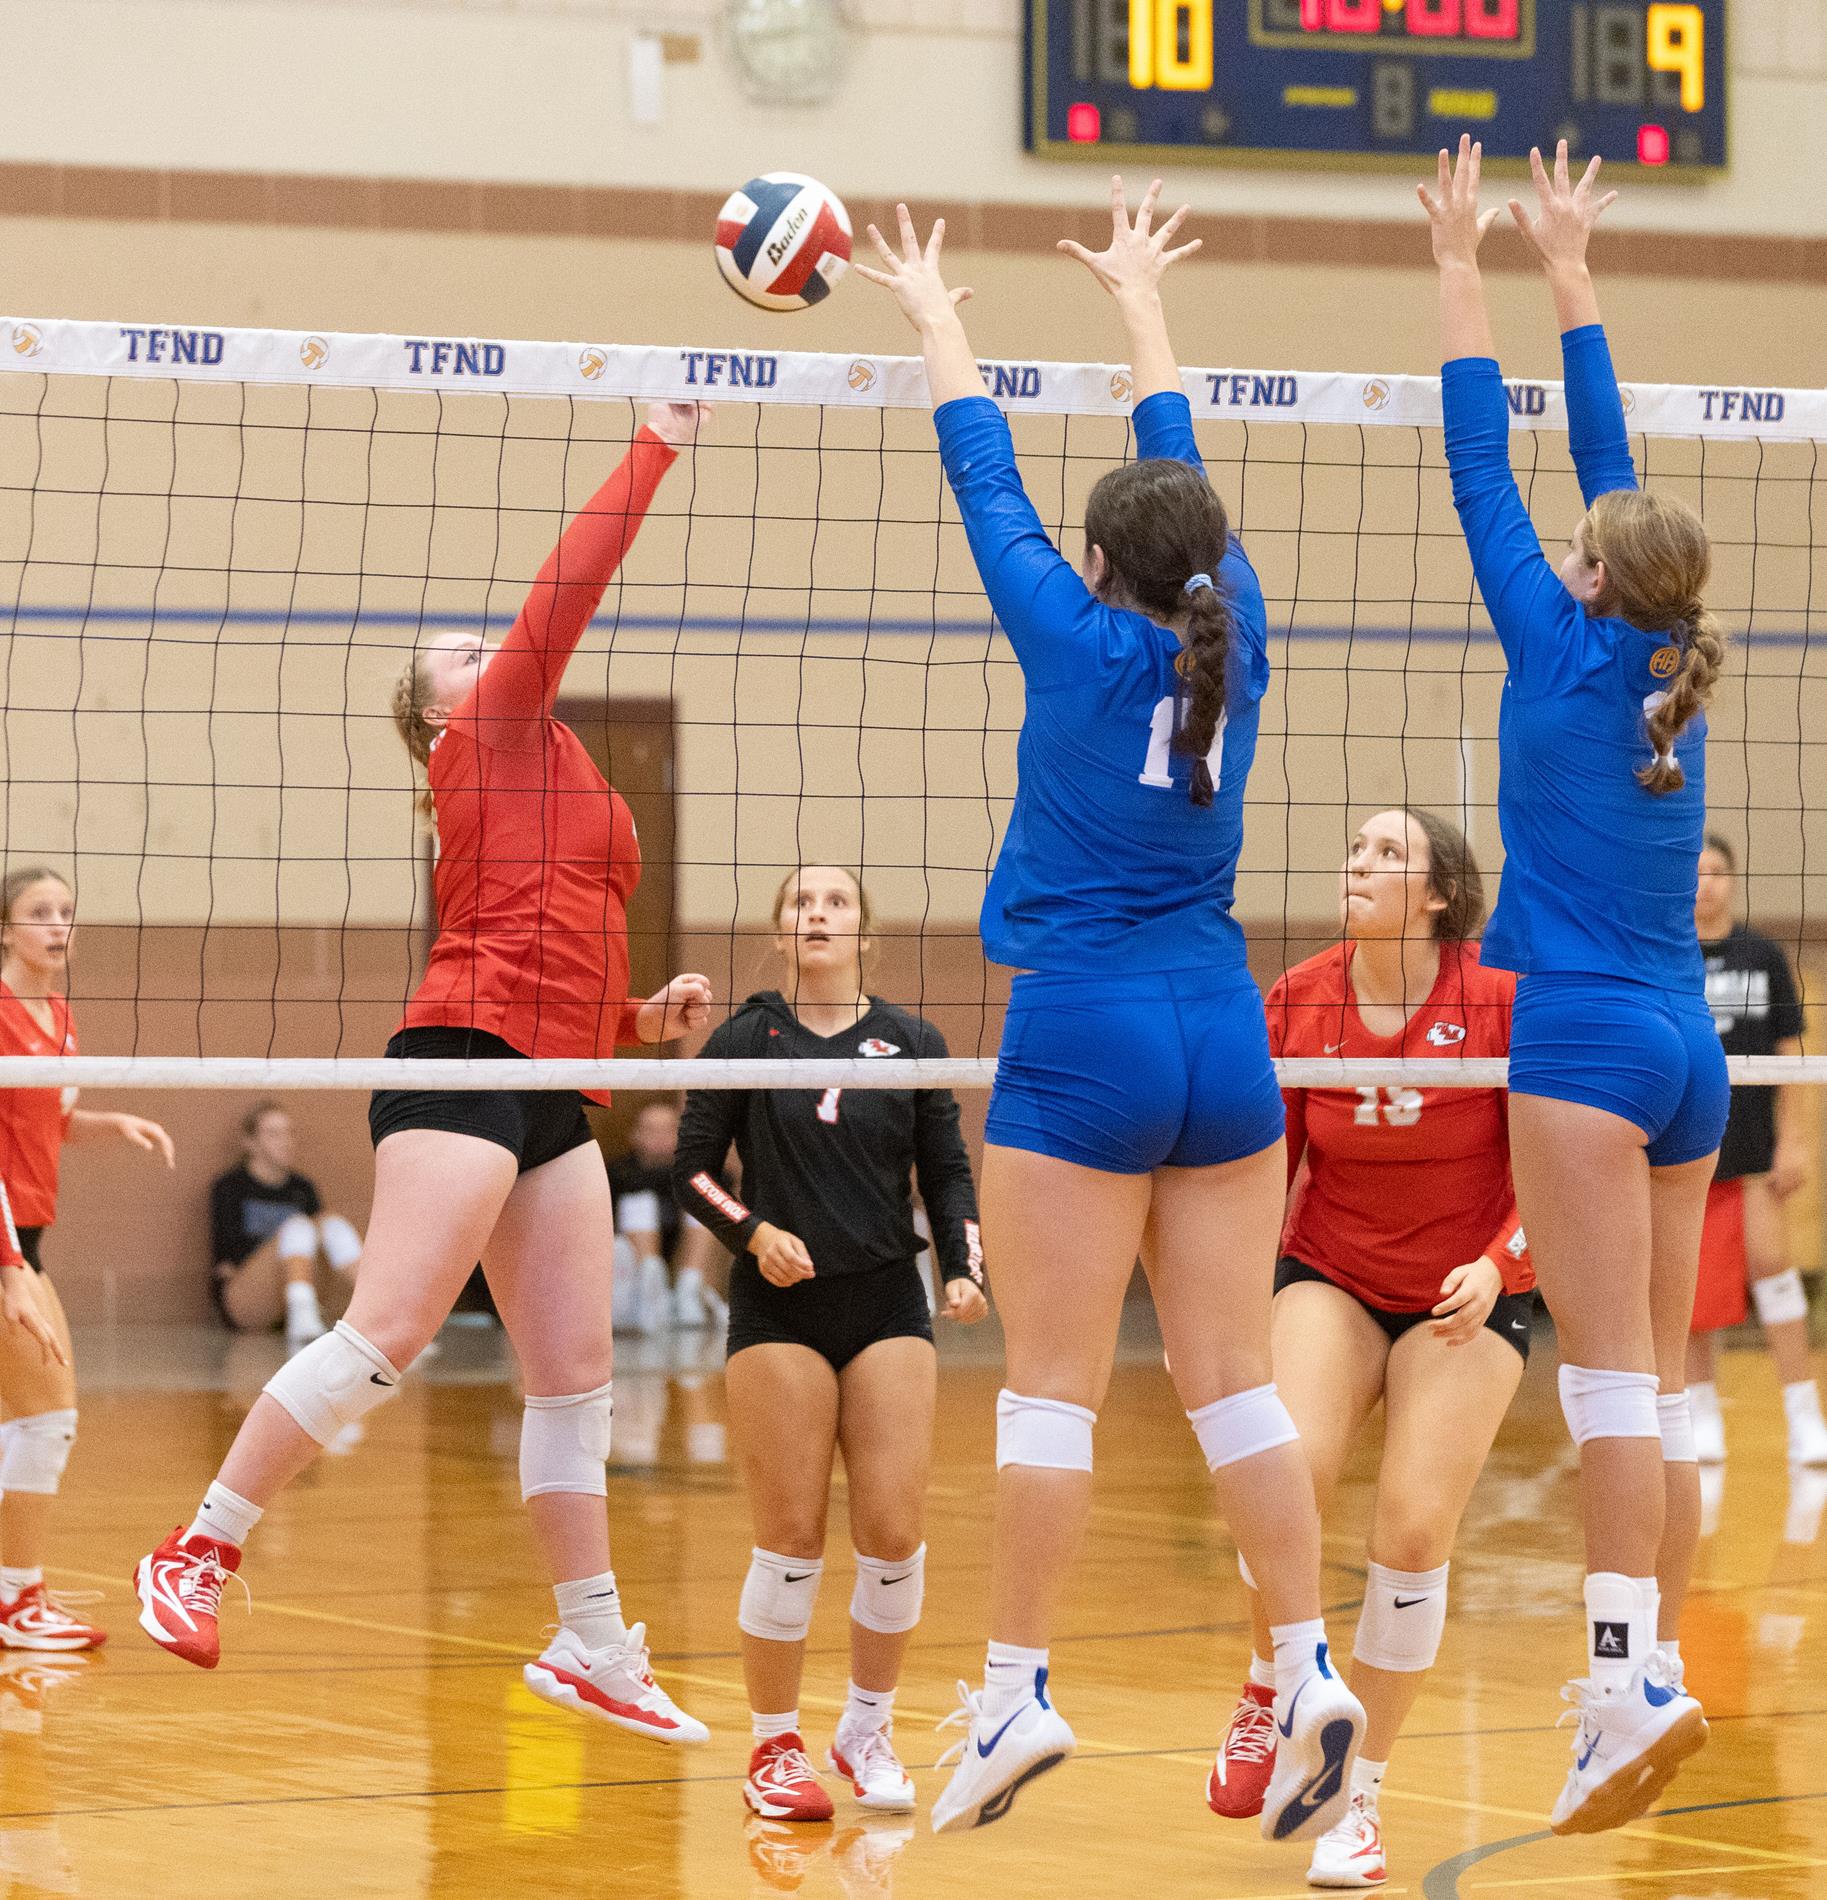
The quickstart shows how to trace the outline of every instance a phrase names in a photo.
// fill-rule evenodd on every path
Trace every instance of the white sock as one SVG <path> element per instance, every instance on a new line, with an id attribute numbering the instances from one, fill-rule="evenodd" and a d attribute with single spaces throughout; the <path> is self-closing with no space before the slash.
<path id="1" fill-rule="evenodd" d="M 1590 1679 L 1601 1692 L 1619 1696 L 1627 1690 L 1634 1675 L 1655 1647 L 1660 1590 L 1654 1578 L 1633 1578 L 1617 1573 L 1589 1573 L 1584 1581 Z"/>
<path id="2" fill-rule="evenodd" d="M 987 1644 L 983 1703 L 985 1716 L 998 1720 L 1009 1714 L 1032 1694 L 1036 1673 L 1048 1667 L 1049 1652 L 1046 1648 L 1032 1649 L 992 1641 Z"/>
<path id="3" fill-rule="evenodd" d="M 607 1571 L 597 1576 L 565 1582 L 555 1586 L 554 1595 L 561 1623 L 579 1637 L 585 1647 L 593 1650 L 625 1642 L 628 1634 L 622 1615 L 622 1608 L 613 1571 Z"/>
<path id="4" fill-rule="evenodd" d="M 1351 1794 L 1362 1796 L 1366 1807 L 1374 1814 L 1377 1809 L 1380 1792 L 1388 1765 L 1386 1761 L 1374 1762 L 1360 1755 L 1354 1764 L 1350 1784 Z"/>
<path id="5" fill-rule="evenodd" d="M 1822 1413 L 1819 1392 L 1812 1379 L 1804 1379 L 1782 1387 L 1783 1402 L 1786 1419 L 1791 1428 L 1805 1421 L 1822 1422 Z"/>
<path id="6" fill-rule="evenodd" d="M 851 1730 L 881 1731 L 888 1728 L 892 1720 L 895 1690 L 877 1691 L 862 1689 L 852 1679 L 848 1686 L 846 1705 L 839 1726 Z"/>
<path id="7" fill-rule="evenodd" d="M 20 1568 L 0 1566 L 0 1597 L 10 1602 L 16 1599 L 24 1590 L 43 1583 L 44 1575 L 42 1567 L 28 1567 Z"/>
<path id="8" fill-rule="evenodd" d="M 263 1508 L 255 1505 L 218 1482 L 212 1482 L 187 1535 L 191 1537 L 201 1536 L 214 1541 L 240 1548 L 263 1515 Z"/>
<path id="9" fill-rule="evenodd" d="M 321 1322 L 321 1314 L 314 1284 L 310 1280 L 288 1281 L 285 1290 L 285 1303 L 288 1323 L 300 1317 Z"/>
<path id="10" fill-rule="evenodd" d="M 1275 1675 L 1273 1663 L 1252 1653 L 1248 1679 L 1250 1683 L 1258 1687 L 1273 1690 L 1275 1686 Z"/>
<path id="11" fill-rule="evenodd" d="M 754 1740 L 759 1742 L 799 1732 L 799 1714 L 796 1708 L 776 1714 L 766 1714 L 751 1711 L 751 1727 Z"/>
<path id="12" fill-rule="evenodd" d="M 1326 1640 L 1323 1619 L 1313 1618 L 1302 1622 L 1273 1626 L 1270 1632 L 1274 1647 L 1274 1671 L 1277 1698 L 1287 1696 L 1313 1668 L 1316 1648 Z"/>

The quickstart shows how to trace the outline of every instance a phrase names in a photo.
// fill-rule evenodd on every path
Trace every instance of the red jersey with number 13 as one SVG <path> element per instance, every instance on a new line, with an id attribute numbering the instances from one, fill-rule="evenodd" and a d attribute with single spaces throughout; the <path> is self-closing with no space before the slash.
<path id="1" fill-rule="evenodd" d="M 1306 1166 L 1284 1230 L 1282 1249 L 1374 1307 L 1394 1313 L 1431 1309 L 1450 1270 L 1485 1254 L 1499 1267 L 1507 1291 L 1524 1291 L 1535 1282 L 1519 1232 L 1509 1162 L 1506 1091 L 1500 1089 L 1368 1087 L 1285 1090 L 1290 1181 L 1304 1156 Z M 1341 944 L 1286 971 L 1269 992 L 1267 1016 L 1272 1053 L 1290 1057 L 1453 1059 L 1508 1056 L 1515 976 L 1480 965 L 1476 944 L 1442 944 L 1438 975 L 1430 993 L 1397 1036 L 1376 1035 L 1361 1020 L 1349 981 L 1355 945 Z"/>

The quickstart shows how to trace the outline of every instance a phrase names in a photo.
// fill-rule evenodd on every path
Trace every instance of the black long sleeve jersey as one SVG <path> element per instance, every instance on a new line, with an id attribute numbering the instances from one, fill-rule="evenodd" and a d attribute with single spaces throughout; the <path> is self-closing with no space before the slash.
<path id="1" fill-rule="evenodd" d="M 690 1092 L 672 1169 L 675 1195 L 738 1259 L 752 1266 L 747 1243 L 764 1220 L 802 1239 L 821 1278 L 912 1261 L 924 1248 L 912 1220 L 911 1176 L 917 1177 L 943 1278 L 983 1279 L 975 1188 L 954 1097 L 944 1089 L 772 1090 Z M 936 1058 L 948 1054 L 944 1038 L 930 1022 L 874 997 L 856 1026 L 827 1039 L 804 1027 L 778 991 L 755 993 L 707 1041 L 704 1058 Z M 743 1165 L 740 1199 L 718 1181 L 733 1140 Z"/>

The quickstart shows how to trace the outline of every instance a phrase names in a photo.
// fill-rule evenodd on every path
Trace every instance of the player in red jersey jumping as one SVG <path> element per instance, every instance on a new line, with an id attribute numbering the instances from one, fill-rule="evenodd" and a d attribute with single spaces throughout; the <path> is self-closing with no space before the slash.
<path id="1" fill-rule="evenodd" d="M 31 1300 L 57 1341 L 58 1354 L 47 1357 L 35 1329 L 28 1326 L 0 1329 L 0 1563 L 0 1648 L 71 1652 L 100 1646 L 106 1634 L 48 1595 L 43 1578 L 51 1514 L 77 1431 L 76 1386 L 69 1330 L 60 1299 L 41 1262 L 41 1236 L 55 1221 L 62 1148 L 67 1144 L 121 1138 L 173 1165 L 173 1146 L 163 1127 L 133 1115 L 77 1109 L 75 1089 L 0 1089 L 0 1172 L 9 1193 L 8 1230 L 32 1277 Z M 11 871 L 0 885 L 0 1055 L 52 1057 L 76 1054 L 75 1024 L 66 994 L 75 915 L 74 892 L 58 873 L 40 865 Z"/>
<path id="2" fill-rule="evenodd" d="M 643 1624 L 625 1625 L 611 1567 L 605 1500 L 611 1417 L 613 1215 L 606 1173 L 577 1092 L 515 1089 L 511 1064 L 524 1058 L 597 1058 L 624 1041 L 660 1042 L 706 1020 L 712 992 L 703 975 L 681 975 L 648 1001 L 628 1000 L 627 903 L 641 872 L 631 813 L 553 710 L 566 665 L 679 448 L 696 440 L 702 411 L 694 404 L 657 404 L 605 486 L 569 525 L 502 646 L 491 650 L 475 635 L 440 634 L 415 655 L 396 692 L 395 714 L 409 749 L 426 766 L 440 849 L 436 875 L 439 938 L 389 1054 L 500 1061 L 502 1088 L 489 1092 L 381 1091 L 370 1104 L 377 1177 L 362 1274 L 345 1319 L 286 1363 L 256 1403 L 189 1529 L 176 1531 L 135 1570 L 143 1628 L 169 1651 L 206 1668 L 219 1660 L 219 1594 L 263 1508 L 331 1442 L 389 1396 L 441 1324 L 478 1257 L 517 1355 L 526 1395 L 520 1449 L 521 1489 L 555 1589 L 560 1628 L 525 1680 L 543 1698 L 661 1741 L 703 1741 L 707 1731 L 673 1704 L 650 1675 Z"/>
<path id="3" fill-rule="evenodd" d="M 1377 1799 L 1392 1745 L 1435 1657 L 1444 1627 L 1449 1556 L 1461 1515 L 1521 1377 L 1530 1344 L 1533 1275 L 1524 1252 L 1510 1176 L 1503 1089 L 1285 1089 L 1292 1191 L 1272 1321 L 1275 1378 L 1300 1432 L 1323 1508 L 1364 1422 L 1382 1399 L 1387 1430 L 1350 1682 L 1370 1718 L 1346 1816 L 1317 1842 L 1308 1880 L 1318 1887 L 1377 1887 L 1386 1877 Z M 1344 941 L 1283 974 L 1266 1003 L 1271 1045 L 1278 1057 L 1499 1058 L 1508 1053 L 1515 976 L 1480 966 L 1475 939 L 1486 909 L 1479 869 L 1459 829 L 1427 812 L 1388 810 L 1366 820 L 1352 843 L 1340 885 Z M 1258 1813 L 1275 1758 L 1267 1622 L 1251 1589 L 1256 1642 L 1252 1668 L 1207 1788 L 1211 1808 L 1228 1817 Z"/>

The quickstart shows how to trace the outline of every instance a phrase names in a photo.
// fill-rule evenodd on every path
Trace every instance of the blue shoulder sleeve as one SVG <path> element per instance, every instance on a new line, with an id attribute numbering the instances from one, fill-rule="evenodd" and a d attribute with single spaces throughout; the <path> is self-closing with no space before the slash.
<path id="1" fill-rule="evenodd" d="M 1019 660 L 1028 686 L 1041 689 L 1083 683 L 1087 666 L 1099 658 L 1101 625 L 1110 617 L 1050 539 L 1022 484 L 1006 419 L 987 396 L 949 401 L 934 412 L 942 458 L 989 601 Z"/>
<path id="2" fill-rule="evenodd" d="M 1463 358 L 1445 363 L 1442 376 L 1446 450 L 1454 500 L 1478 584 L 1513 676 L 1521 678 L 1531 664 L 1551 666 L 1582 638 L 1585 615 L 1542 554 L 1536 531 L 1517 491 L 1509 456 L 1509 411 L 1498 364 L 1492 358 Z"/>
<path id="3" fill-rule="evenodd" d="M 1562 334 L 1564 385 L 1569 427 L 1569 446 L 1587 507 L 1604 493 L 1638 487 L 1618 386 L 1603 326 L 1595 324 L 1579 327 Z"/>
<path id="4" fill-rule="evenodd" d="M 1136 405 L 1132 415 L 1138 459 L 1174 459 L 1186 462 L 1202 473 L 1206 472 L 1193 433 L 1190 405 L 1183 391 L 1171 390 L 1158 392 Z"/>

